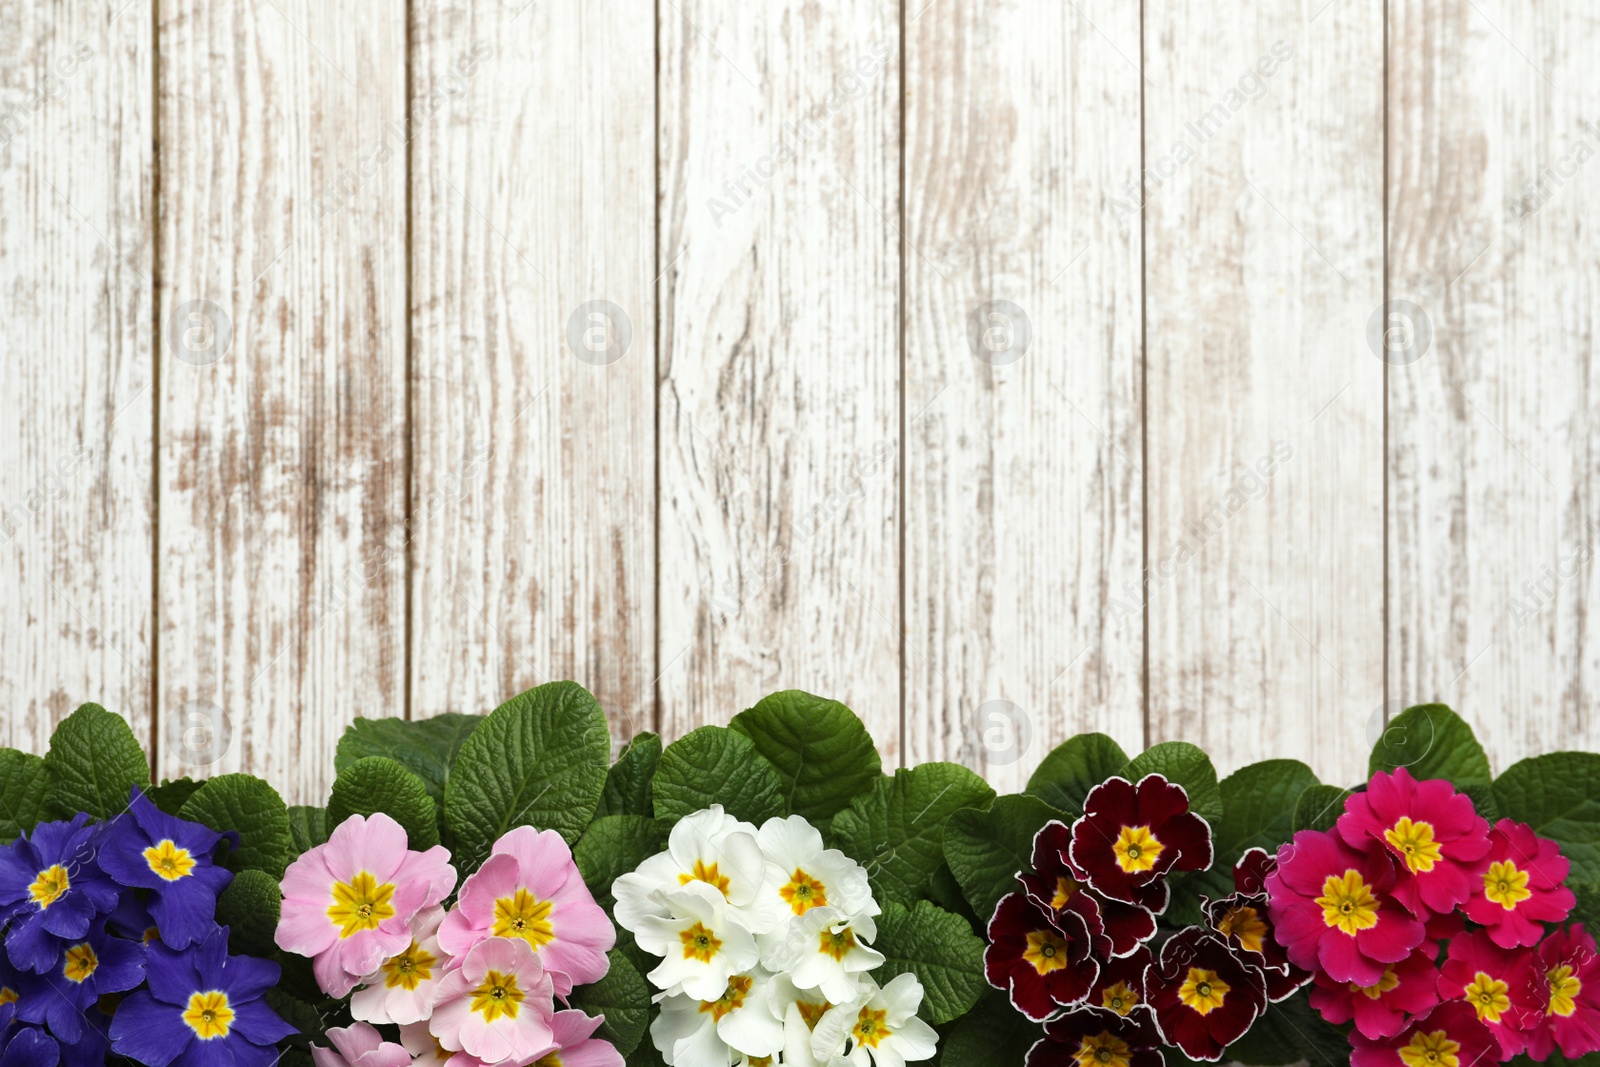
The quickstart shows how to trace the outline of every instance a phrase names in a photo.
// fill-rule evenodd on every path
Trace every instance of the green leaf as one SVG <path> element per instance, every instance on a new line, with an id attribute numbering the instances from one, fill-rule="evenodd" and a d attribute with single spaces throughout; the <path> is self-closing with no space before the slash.
<path id="1" fill-rule="evenodd" d="M 929 763 L 913 768 L 897 770 L 892 778 L 878 778 L 870 792 L 858 797 L 832 820 L 832 835 L 838 847 L 866 867 L 877 901 L 913 905 L 926 894 L 936 870 L 944 860 L 943 840 L 946 822 L 953 813 L 965 807 L 988 808 L 996 794 L 983 780 L 966 768 L 952 763 Z"/>
<path id="2" fill-rule="evenodd" d="M 618 877 L 635 869 L 646 859 L 662 850 L 663 835 L 655 820 L 629 814 L 598 817 L 589 827 L 574 849 L 574 860 L 590 892 L 599 903 L 609 908 L 612 885 Z"/>
<path id="3" fill-rule="evenodd" d="M 964 808 L 952 814 L 945 829 L 944 854 L 969 903 L 980 918 L 986 919 L 992 915 L 999 900 L 1016 888 L 1015 873 L 1030 871 L 1033 842 L 1036 835 L 1052 819 L 1064 819 L 1063 815 L 1039 799 L 1026 795 L 999 796 L 987 811 L 977 808 Z"/>
<path id="4" fill-rule="evenodd" d="M 605 1020 L 595 1035 L 612 1043 L 623 1056 L 628 1056 L 638 1047 L 646 1032 L 651 1006 L 651 991 L 644 979 L 624 954 L 614 951 L 608 954 L 609 969 L 605 977 L 593 984 L 575 988 L 571 997 L 571 1006 L 584 1011 L 592 1017 L 603 1015 Z"/>
<path id="5" fill-rule="evenodd" d="M 1352 793 L 1352 789 L 1326 784 L 1315 784 L 1304 790 L 1295 804 L 1292 825 L 1294 833 L 1303 830 L 1327 831 L 1333 827 L 1339 817 L 1344 813 L 1345 801 Z"/>
<path id="6" fill-rule="evenodd" d="M 375 756 L 361 759 L 349 764 L 338 776 L 332 788 L 326 814 L 327 824 L 337 827 L 353 815 L 371 816 L 380 812 L 394 819 L 406 831 L 409 849 L 423 851 L 440 844 L 435 806 L 423 782 L 396 760 Z"/>
<path id="7" fill-rule="evenodd" d="M 1314 1064 L 1348 1063 L 1350 1041 L 1342 1031 L 1327 1023 L 1309 1005 L 1305 993 L 1301 992 L 1284 1001 L 1269 1005 L 1265 1014 L 1256 1021 L 1244 1038 L 1228 1047 L 1225 1059 L 1250 1067 L 1279 1067 L 1304 1061 Z"/>
<path id="8" fill-rule="evenodd" d="M 1295 805 L 1307 789 L 1318 784 L 1316 776 L 1303 762 L 1280 758 L 1245 766 L 1220 783 L 1224 815 L 1213 827 L 1214 862 L 1211 869 L 1176 880 L 1174 898 L 1194 896 L 1193 907 L 1181 904 L 1178 915 L 1188 915 L 1199 921 L 1199 895 L 1217 899 L 1233 892 L 1233 867 L 1246 850 L 1259 847 L 1272 854 L 1293 836 Z"/>
<path id="9" fill-rule="evenodd" d="M 1006 994 L 989 988 L 977 1007 L 954 1024 L 942 1041 L 940 1067 L 1022 1067 L 1030 1050 L 1044 1035 L 1042 1027 L 1029 1021 L 1009 1003 Z"/>
<path id="10" fill-rule="evenodd" d="M 1478 814 L 1492 825 L 1504 817 L 1494 793 L 1492 785 L 1483 783 L 1470 783 L 1460 788 L 1462 793 L 1467 794 L 1472 801 Z"/>
<path id="11" fill-rule="evenodd" d="M 783 814 L 800 814 L 817 826 L 823 824 L 873 784 L 882 774 L 881 760 L 873 741 L 858 716 L 842 703 L 795 690 L 773 693 L 734 718 L 729 727 L 747 736 L 779 773 L 786 805 Z"/>
<path id="12" fill-rule="evenodd" d="M 1404 766 L 1416 779 L 1446 779 L 1459 787 L 1475 783 L 1489 784 L 1492 775 L 1488 759 L 1467 723 L 1444 704 L 1426 704 L 1408 708 L 1390 722 L 1374 748 L 1369 763 L 1369 774 L 1388 772 Z"/>
<path id="13" fill-rule="evenodd" d="M 1579 896 L 1579 912 L 1592 917 L 1600 906 L 1600 755 L 1583 752 L 1559 752 L 1525 759 L 1508 768 L 1493 784 L 1493 793 L 1506 817 L 1528 824 L 1537 835 L 1554 840 L 1571 864 L 1567 883 Z"/>
<path id="14" fill-rule="evenodd" d="M 98 819 L 108 819 L 128 809 L 132 786 L 148 789 L 151 784 L 149 763 L 127 721 L 98 705 L 87 702 L 57 726 L 44 759 L 53 780 L 49 804 L 55 814 L 66 819 L 80 811 Z"/>
<path id="15" fill-rule="evenodd" d="M 1026 791 L 1067 815 L 1069 821 L 1081 816 L 1083 802 L 1091 788 L 1123 770 L 1129 759 L 1115 741 L 1104 734 L 1090 733 L 1070 738 L 1048 754 L 1029 780 Z"/>
<path id="16" fill-rule="evenodd" d="M 1222 797 L 1215 769 L 1209 758 L 1201 749 L 1187 742 L 1173 741 L 1157 744 L 1129 762 L 1121 771 L 1122 776 L 1135 783 L 1148 774 L 1156 773 L 1183 787 L 1188 794 L 1190 810 L 1200 815 L 1214 826 L 1220 821 L 1223 811 Z"/>
<path id="17" fill-rule="evenodd" d="M 277 987 L 266 990 L 264 998 L 268 1005 L 287 1023 L 299 1030 L 300 1038 L 295 1040 L 296 1044 L 314 1041 L 326 1045 L 325 1026 L 322 1016 L 314 1007 Z M 282 1063 L 286 1065 L 289 1061 L 286 1054 Z"/>
<path id="18" fill-rule="evenodd" d="M 516 696 L 492 712 L 462 745 L 451 774 L 445 784 L 445 816 L 457 842 L 456 863 L 463 877 L 479 867 L 500 835 L 523 824 L 559 831 L 569 844 L 575 843 L 593 816 L 604 789 L 611 743 L 603 712 L 593 696 L 574 682 L 551 682 Z"/>
<path id="19" fill-rule="evenodd" d="M 605 789 L 595 816 L 618 815 L 653 816 L 652 784 L 662 753 L 662 742 L 656 734 L 642 731 L 631 739 L 608 772 Z"/>
<path id="20" fill-rule="evenodd" d="M 51 785 L 49 773 L 44 758 L 7 748 L 0 750 L 0 845 L 9 844 L 24 832 L 31 831 L 39 822 L 48 820 Z"/>
<path id="21" fill-rule="evenodd" d="M 327 818 L 326 811 L 320 807 L 301 805 L 295 805 L 288 808 L 290 831 L 294 854 L 298 856 L 315 847 L 325 843 L 328 839 Z"/>
<path id="22" fill-rule="evenodd" d="M 266 782 L 251 775 L 234 773 L 222 775 L 206 781 L 183 806 L 179 814 L 181 818 L 203 824 L 213 830 L 238 832 L 241 846 L 228 860 L 233 869 L 260 869 L 280 881 L 293 853 L 287 809 L 278 793 Z"/>
<path id="23" fill-rule="evenodd" d="M 275 950 L 275 930 L 279 920 L 282 897 L 278 881 L 264 871 L 247 869 L 237 873 L 231 883 L 218 898 L 216 909 L 217 924 L 230 927 L 230 945 L 233 952 L 261 957 L 269 956 Z"/>
<path id="24" fill-rule="evenodd" d="M 146 795 L 159 810 L 167 814 L 176 816 L 188 799 L 201 786 L 201 782 L 188 777 L 183 777 L 175 780 L 167 780 L 151 788 Z"/>
<path id="25" fill-rule="evenodd" d="M 752 740 L 727 728 L 707 726 L 692 731 L 665 749 L 653 782 L 655 816 L 670 823 L 717 803 L 729 814 L 757 825 L 784 812 L 782 784 L 777 771 L 757 750 Z"/>
<path id="26" fill-rule="evenodd" d="M 395 760 L 421 779 L 442 817 L 445 786 L 453 763 L 466 740 L 483 720 L 485 716 L 448 713 L 431 718 L 413 721 L 396 718 L 370 719 L 358 718 L 346 729 L 336 747 L 335 770 L 339 775 L 360 759 L 379 755 Z"/>
<path id="27" fill-rule="evenodd" d="M 877 937 L 871 946 L 885 956 L 885 962 L 872 973 L 881 987 L 903 973 L 913 973 L 923 985 L 925 995 L 917 1014 L 933 1025 L 948 1023 L 971 1010 L 987 986 L 984 969 L 984 944 L 965 920 L 926 901 L 920 901 L 910 910 L 892 901 L 885 904 L 883 914 L 877 919 Z"/>

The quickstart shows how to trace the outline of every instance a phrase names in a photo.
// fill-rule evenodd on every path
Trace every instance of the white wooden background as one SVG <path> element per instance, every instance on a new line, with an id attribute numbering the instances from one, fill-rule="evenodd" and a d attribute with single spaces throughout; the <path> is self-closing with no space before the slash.
<path id="1" fill-rule="evenodd" d="M 563 0 L 0 0 L 0 742 L 42 752 L 53 724 L 84 699 L 127 715 L 165 776 L 252 770 L 300 802 L 324 795 L 335 738 L 354 716 L 480 711 L 536 682 L 572 677 L 598 693 L 620 735 L 722 722 L 769 690 L 796 686 L 844 699 L 868 721 L 889 765 L 953 757 L 1016 789 L 1049 746 L 1079 730 L 1107 730 L 1129 749 L 1176 737 L 1202 743 L 1225 771 L 1264 756 L 1298 756 L 1336 782 L 1356 779 L 1387 712 L 1424 699 L 1449 702 L 1474 722 L 1498 765 L 1553 746 L 1597 748 L 1600 392 L 1593 354 L 1600 301 L 1600 7 L 1579 0 Z"/>

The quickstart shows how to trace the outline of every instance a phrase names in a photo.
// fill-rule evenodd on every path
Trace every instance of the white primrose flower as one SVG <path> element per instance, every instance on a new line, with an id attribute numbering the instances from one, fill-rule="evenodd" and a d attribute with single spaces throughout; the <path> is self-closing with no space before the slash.
<path id="1" fill-rule="evenodd" d="M 757 902 L 766 878 L 766 860 L 758 841 L 756 827 L 727 815 L 719 804 L 681 819 L 670 832 L 667 851 L 648 858 L 634 871 L 618 877 L 613 886 L 617 924 L 635 933 L 644 919 L 651 916 L 666 918 L 669 913 L 660 895 L 697 881 L 715 888 L 739 915 L 739 924 L 757 934 L 771 928 L 779 918 L 769 912 L 763 920 Z"/>
<path id="2" fill-rule="evenodd" d="M 775 1003 L 782 1015 L 784 1040 L 782 1058 L 783 1067 L 829 1067 L 827 1060 L 817 1060 L 812 1050 L 812 1038 L 814 1030 L 821 1018 L 833 1007 L 819 991 L 798 989 L 786 976 L 779 976 L 777 990 L 774 995 Z"/>
<path id="3" fill-rule="evenodd" d="M 873 899 L 866 870 L 839 850 L 825 848 L 822 836 L 803 816 L 794 815 L 787 818 L 771 818 L 759 829 L 758 840 L 765 857 L 767 873 L 760 900 L 760 910 L 775 912 L 782 923 L 806 915 L 812 908 L 829 906 L 852 918 L 865 915 L 876 916 L 882 911 Z"/>
<path id="4" fill-rule="evenodd" d="M 923 997 L 923 987 L 914 975 L 907 973 L 898 976 L 880 990 L 870 978 L 863 978 L 862 995 L 853 1001 L 830 1009 L 817 1024 L 812 1034 L 811 1052 L 815 1062 L 821 1064 L 843 1064 L 852 1067 L 901 1067 L 908 1062 L 930 1059 L 934 1054 L 937 1044 L 937 1032 L 915 1015 Z"/>
<path id="5" fill-rule="evenodd" d="M 412 940 L 404 951 L 384 961 L 378 970 L 364 979 L 364 988 L 358 989 L 351 998 L 351 1011 L 354 1018 L 373 1024 L 410 1024 L 424 1021 L 431 1016 L 436 990 L 450 963 L 450 957 L 439 947 L 437 934 L 445 913 L 443 907 L 435 907 L 419 913 L 412 922 Z"/>
<path id="6" fill-rule="evenodd" d="M 648 978 L 667 995 L 682 993 L 701 1002 L 716 1002 L 725 992 L 731 978 L 749 971 L 758 962 L 759 954 L 753 934 L 740 923 L 737 911 L 717 888 L 697 879 L 671 891 L 657 891 L 657 897 L 667 910 L 667 916 L 648 915 L 641 918 L 635 931 L 637 943 L 645 951 L 664 958 L 661 964 L 649 973 Z"/>
<path id="7" fill-rule="evenodd" d="M 777 979 L 758 968 L 748 974 L 731 977 L 720 999 L 705 1002 L 683 994 L 660 998 L 661 1012 L 651 1026 L 651 1038 L 667 1064 L 677 1067 L 719 1067 L 749 1060 L 771 1062 L 784 1048 L 784 1030 L 775 997 L 781 987 Z"/>
<path id="8" fill-rule="evenodd" d="M 868 945 L 876 936 L 875 921 L 871 915 L 850 916 L 831 906 L 814 907 L 789 922 L 782 935 L 770 935 L 762 939 L 762 964 L 771 971 L 785 973 L 797 988 L 815 990 L 836 1005 L 857 997 L 860 979 L 884 962 L 884 956 Z"/>

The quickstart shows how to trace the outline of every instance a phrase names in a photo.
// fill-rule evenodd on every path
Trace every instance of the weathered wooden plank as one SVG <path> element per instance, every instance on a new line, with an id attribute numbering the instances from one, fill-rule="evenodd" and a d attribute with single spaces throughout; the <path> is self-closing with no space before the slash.
<path id="1" fill-rule="evenodd" d="M 1020 790 L 1044 753 L 1071 734 L 1101 730 L 1135 753 L 1144 742 L 1144 638 L 1138 605 L 1143 551 L 1140 220 L 1136 207 L 1114 210 L 1123 183 L 1139 170 L 1139 11 L 1136 4 L 999 0 L 977 4 L 932 4 L 908 22 L 906 50 L 906 419 L 906 701 L 907 760 L 960 759 L 1006 790 Z"/>
<path id="2" fill-rule="evenodd" d="M 617 738 L 654 726 L 655 616 L 654 5 L 648 0 L 514 4 L 460 1 L 419 7 L 414 16 L 414 95 L 428 103 L 413 144 L 414 538 L 412 668 L 413 713 L 420 718 L 448 710 L 481 711 L 540 681 L 571 677 L 592 689 L 607 710 Z"/>
<path id="3" fill-rule="evenodd" d="M 889 764 L 898 763 L 901 702 L 897 507 L 899 340 L 897 294 L 900 263 L 898 5 L 855 0 L 821 6 L 783 0 L 755 5 L 670 0 L 660 8 L 661 307 L 660 418 L 660 651 L 663 727 L 670 734 L 725 720 L 770 690 L 795 686 L 841 699 L 863 716 Z"/>
<path id="4" fill-rule="evenodd" d="M 1392 697 L 1399 703 L 1439 700 L 1455 706 L 1475 726 L 1498 770 L 1523 757 L 1554 748 L 1600 748 L 1600 719 L 1592 712 L 1600 647 L 1589 613 L 1600 590 L 1593 561 L 1600 539 L 1596 478 L 1600 393 L 1594 375 L 1600 269 L 1591 238 L 1600 221 L 1595 157 L 1600 154 L 1600 14 L 1589 5 L 1400 0 L 1390 5 L 1389 263 L 1391 300 L 1406 300 L 1414 332 L 1389 369 L 1390 464 L 1389 637 Z"/>
<path id="5" fill-rule="evenodd" d="M 1365 771 L 1370 725 L 1383 704 L 1383 365 L 1365 343 L 1366 322 L 1383 299 L 1383 24 L 1378 0 L 1312 6 L 1281 0 L 1245 8 L 1206 0 L 1157 0 L 1146 5 L 1145 204 L 1147 342 L 1149 707 L 1152 740 L 1189 739 L 1208 749 L 1223 771 L 1269 756 L 1301 758 L 1331 781 L 1352 781 Z"/>
<path id="6" fill-rule="evenodd" d="M 405 111 L 405 5 L 397 0 L 361 4 L 274 0 L 225 5 L 175 0 L 160 8 L 161 252 L 160 567 L 161 772 L 170 775 L 244 769 L 270 778 L 291 801 L 321 801 L 332 779 L 332 745 L 354 715 L 404 712 L 405 292 L 405 169 L 403 142 L 390 127 Z"/>
<path id="7" fill-rule="evenodd" d="M 83 701 L 96 701 L 129 718 L 142 742 L 151 741 L 152 662 L 153 406 L 151 345 L 153 316 L 151 3 L 120 0 L 109 4 L 0 4 L 0 421 L 8 430 L 0 439 L 0 710 L 0 743 L 42 753 L 55 723 Z"/>

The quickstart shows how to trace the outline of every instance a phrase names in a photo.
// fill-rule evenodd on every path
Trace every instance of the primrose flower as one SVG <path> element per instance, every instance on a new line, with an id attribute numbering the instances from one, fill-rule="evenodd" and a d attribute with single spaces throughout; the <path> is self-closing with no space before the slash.
<path id="1" fill-rule="evenodd" d="M 228 929 L 222 926 L 181 953 L 156 940 L 146 946 L 147 985 L 122 1000 L 109 1026 L 113 1052 L 152 1067 L 164 1067 L 178 1060 L 182 1065 L 231 1064 L 241 1067 L 272 1067 L 279 1058 L 276 1042 L 296 1032 L 260 998 L 278 983 L 280 969 L 274 962 L 227 955 Z"/>
<path id="2" fill-rule="evenodd" d="M 1505 1060 L 1526 1048 L 1528 1034 L 1544 1017 L 1550 994 L 1543 974 L 1536 969 L 1534 953 L 1528 949 L 1508 950 L 1500 948 L 1479 930 L 1454 939 L 1449 946 L 1447 958 L 1440 971 L 1438 988 L 1441 999 L 1466 1001 L 1496 1039 Z"/>
<path id="3" fill-rule="evenodd" d="M 442 1048 L 454 1052 L 463 1051 L 491 1064 L 504 1060 L 522 1064 L 554 1044 L 553 1017 L 553 982 L 529 943 L 525 939 L 493 937 L 483 940 L 466 953 L 459 968 L 448 972 L 440 984 L 430 1028 Z"/>
<path id="4" fill-rule="evenodd" d="M 1208 924 L 1235 953 L 1242 953 L 1245 961 L 1261 970 L 1269 1001 L 1282 1001 L 1311 980 L 1311 974 L 1293 965 L 1274 935 L 1265 885 L 1266 878 L 1276 867 L 1276 861 L 1261 848 L 1247 850 L 1234 869 L 1235 894 L 1213 901 L 1207 901 L 1203 908 Z"/>
<path id="5" fill-rule="evenodd" d="M 1329 1023 L 1342 1024 L 1353 1020 L 1360 1033 L 1373 1040 L 1395 1036 L 1405 1028 L 1409 1019 L 1425 1015 L 1439 1003 L 1437 958 L 1437 945 L 1426 940 L 1404 961 L 1387 965 L 1378 983 L 1364 987 L 1348 982 L 1337 982 L 1321 972 L 1314 977 L 1316 983 L 1309 996 L 1310 1003 Z"/>
<path id="6" fill-rule="evenodd" d="M 29 1027 L 20 1027 L 7 1037 L 4 1026 L 0 1026 L 0 1061 L 0 1067 L 55 1067 L 59 1063 L 60 1051 L 58 1043 L 42 1030 Z"/>
<path id="7" fill-rule="evenodd" d="M 1082 913 L 1070 910 L 1053 912 L 1023 891 L 1003 897 L 989 923 L 984 965 L 988 984 L 1009 994 L 1012 1004 L 1032 1021 L 1044 1021 L 1062 1008 L 1083 1002 L 1099 977 L 1108 944 L 1097 926 L 1091 927 Z"/>
<path id="8" fill-rule="evenodd" d="M 759 929 L 775 928 L 765 936 L 780 942 L 784 936 L 779 928 L 805 916 L 812 908 L 829 907 L 848 917 L 876 916 L 882 912 L 871 893 L 866 870 L 839 850 L 825 848 L 822 836 L 804 817 L 771 818 L 759 829 L 757 839 L 765 857 L 766 874 L 754 908 Z"/>
<path id="9" fill-rule="evenodd" d="M 312 958 L 316 981 L 329 996 L 342 997 L 386 960 L 403 952 L 412 940 L 411 924 L 418 913 L 441 903 L 455 885 L 456 873 L 443 846 L 420 852 L 408 850 L 405 830 L 389 816 L 380 813 L 367 817 L 352 815 L 333 831 L 327 843 L 310 849 L 291 864 L 283 879 L 284 900 L 275 940 L 280 949 Z"/>
<path id="10" fill-rule="evenodd" d="M 1018 880 L 1024 891 L 1053 912 L 1079 911 L 1092 928 L 1098 921 L 1111 943 L 1111 956 L 1127 956 L 1153 936 L 1157 929 L 1155 915 L 1146 907 L 1100 896 L 1089 887 L 1087 874 L 1076 867 L 1070 858 L 1071 829 L 1059 820 L 1052 820 L 1035 835 L 1032 857 L 1033 873 L 1018 873 Z"/>
<path id="11" fill-rule="evenodd" d="M 594 1038 L 593 1034 L 603 1022 L 603 1017 L 591 1017 L 577 1010 L 555 1012 L 552 1023 L 555 1040 L 555 1046 L 536 1059 L 535 1064 L 561 1065 L 559 1067 L 624 1067 L 624 1059 L 615 1047 L 605 1040 Z"/>
<path id="12" fill-rule="evenodd" d="M 728 1064 L 741 1057 L 775 1057 L 784 1049 L 784 1026 L 776 1005 L 785 988 L 783 981 L 760 968 L 749 973 L 732 977 L 720 998 L 706 1002 L 681 994 L 667 997 L 661 1001 L 661 1013 L 651 1026 L 651 1038 L 669 1065 Z"/>
<path id="13" fill-rule="evenodd" d="M 329 1028 L 326 1035 L 334 1047 L 332 1051 L 313 1044 L 311 1054 L 316 1067 L 412 1067 L 412 1057 L 404 1046 L 386 1042 L 375 1028 L 363 1022 L 358 1022 L 347 1028 Z"/>
<path id="14" fill-rule="evenodd" d="M 401 1043 L 413 1057 L 413 1067 L 445 1067 L 456 1057 L 453 1067 L 482 1067 L 482 1062 L 464 1052 L 453 1052 L 445 1048 L 430 1030 L 429 1021 L 399 1025 Z"/>
<path id="15" fill-rule="evenodd" d="M 1189 927 L 1168 940 L 1146 974 L 1146 994 L 1165 1042 L 1178 1046 L 1191 1060 L 1218 1061 L 1228 1045 L 1243 1036 L 1266 1009 L 1267 999 L 1261 971 L 1241 961 L 1218 936 L 1202 927 Z"/>
<path id="16" fill-rule="evenodd" d="M 1395 864 L 1384 851 L 1358 852 L 1336 834 L 1302 830 L 1280 850 L 1278 868 L 1266 877 L 1270 915 L 1278 942 L 1284 946 L 1289 962 L 1306 971 L 1325 971 L 1332 980 L 1370 986 L 1381 982 L 1388 964 L 1404 961 L 1424 938 L 1425 928 L 1393 894 L 1396 877 Z"/>
<path id="17" fill-rule="evenodd" d="M 1365 851 L 1373 841 L 1395 858 L 1400 873 L 1392 893 L 1419 918 L 1426 919 L 1430 913 L 1449 913 L 1471 897 L 1490 847 L 1487 822 L 1477 814 L 1471 799 L 1440 778 L 1418 782 L 1403 766 L 1392 773 L 1374 773 L 1365 792 L 1351 794 L 1337 823 L 1337 831 L 1352 848 Z"/>
<path id="18" fill-rule="evenodd" d="M 794 919 L 783 942 L 770 946 L 763 959 L 771 970 L 786 974 L 801 988 L 817 989 L 830 1001 L 841 1002 L 857 995 L 859 977 L 883 964 L 884 956 L 868 944 L 876 938 L 876 927 L 872 916 L 862 915 L 854 918 L 831 906 L 811 908 L 805 915 Z"/>
<path id="19" fill-rule="evenodd" d="M 356 1019 L 369 1023 L 403 1024 L 424 1021 L 431 1015 L 434 999 L 438 986 L 450 964 L 450 957 L 439 947 L 438 932 L 444 916 L 444 909 L 436 906 L 419 913 L 413 921 L 411 938 L 406 948 L 388 959 L 372 974 L 367 976 L 351 998 L 351 1012 Z"/>
<path id="20" fill-rule="evenodd" d="M 594 900 L 577 869 L 569 847 L 558 832 L 524 826 L 513 829 L 496 841 L 486 863 L 463 883 L 458 904 L 439 926 L 439 945 L 452 956 L 461 956 L 486 936 L 523 938 L 539 957 L 559 996 L 566 997 L 575 985 L 590 984 L 605 976 L 610 965 L 606 954 L 615 944 L 616 933 L 603 909 Z"/>
<path id="21" fill-rule="evenodd" d="M 1557 1047 L 1565 1058 L 1573 1060 L 1600 1049 L 1600 957 L 1594 940 L 1580 923 L 1546 936 L 1536 949 L 1537 969 L 1545 980 L 1549 993 L 1544 1016 L 1528 1034 L 1528 1053 L 1537 1061 L 1546 1060 Z"/>
<path id="22" fill-rule="evenodd" d="M 1072 1011 L 1045 1024 L 1046 1037 L 1036 1042 L 1030 1050 L 1026 1062 L 1027 1067 L 1121 1067 L 1162 1067 L 1164 1059 L 1159 1050 L 1160 1038 L 1152 1022 L 1142 1025 L 1134 1019 L 1091 1007 L 1084 1007 Z"/>
<path id="23" fill-rule="evenodd" d="M 101 870 L 96 860 L 106 827 L 88 825 L 88 816 L 81 813 L 69 821 L 41 823 L 0 852 L 0 926 L 10 921 L 4 945 L 12 963 L 19 968 L 41 973 L 53 970 L 61 959 L 65 941 L 85 938 L 94 919 L 116 908 L 120 888 Z"/>
<path id="24" fill-rule="evenodd" d="M 1490 938 L 1503 949 L 1537 944 L 1544 935 L 1546 923 L 1562 922 L 1577 902 L 1573 891 L 1564 885 L 1570 866 L 1555 842 L 1538 837 L 1528 825 L 1502 818 L 1492 830 L 1488 862 L 1465 908 L 1467 918 L 1486 927 Z"/>
<path id="25" fill-rule="evenodd" d="M 860 995 L 851 1001 L 829 1009 L 816 1024 L 812 1037 L 812 1052 L 819 1063 L 852 1067 L 898 1067 L 902 1064 L 931 1058 L 936 1051 L 937 1033 L 916 1014 L 925 992 L 914 974 L 902 973 L 880 989 L 870 978 L 864 978 Z"/>
<path id="26" fill-rule="evenodd" d="M 1165 878 L 1172 871 L 1197 871 L 1209 868 L 1213 859 L 1210 825 L 1190 811 L 1186 791 L 1158 774 L 1148 775 L 1135 784 L 1116 776 L 1094 787 L 1084 801 L 1084 815 L 1072 825 L 1069 855 L 1074 866 L 1086 874 L 1090 886 L 1105 897 L 1146 907 L 1158 915 L 1166 909 L 1170 893 Z"/>
<path id="27" fill-rule="evenodd" d="M 660 895 L 694 882 L 703 883 L 719 891 L 728 907 L 736 911 L 738 924 L 755 934 L 769 932 L 781 918 L 781 913 L 757 901 L 766 880 L 767 862 L 759 844 L 757 828 L 727 815 L 719 804 L 682 818 L 670 831 L 667 850 L 645 860 L 636 870 L 620 876 L 613 885 L 617 925 L 634 932 L 647 917 L 666 919 L 671 914 Z"/>
<path id="28" fill-rule="evenodd" d="M 668 909 L 669 917 L 647 916 L 641 919 L 635 934 L 640 949 L 664 959 L 647 977 L 666 994 L 683 993 L 701 1002 L 713 1002 L 722 996 L 733 976 L 745 973 L 758 962 L 759 953 L 752 933 L 736 921 L 733 909 L 720 891 L 703 881 L 689 881 L 676 891 L 659 894 Z"/>
<path id="29" fill-rule="evenodd" d="M 237 835 L 217 833 L 201 825 L 163 813 L 137 787 L 133 787 L 129 811 L 116 820 L 115 830 L 106 834 L 98 856 L 101 868 L 121 885 L 149 890 L 149 912 L 166 945 L 179 950 L 207 935 L 214 926 L 216 897 L 231 883 L 234 874 L 213 862 L 217 845 L 226 837 L 237 843 Z"/>
<path id="30" fill-rule="evenodd" d="M 1378 1039 L 1367 1038 L 1358 1031 L 1352 1034 L 1351 1067 L 1448 1067 L 1453 1063 L 1461 1067 L 1499 1062 L 1498 1049 L 1494 1038 L 1467 1004 L 1457 1001 L 1443 1004 L 1393 1037 Z"/>
<path id="31" fill-rule="evenodd" d="M 1124 1020 L 1152 1046 L 1159 1044 L 1152 1013 L 1146 995 L 1146 974 L 1154 959 L 1150 949 L 1142 944 L 1135 953 L 1105 962 L 1081 1009 L 1112 1013 Z"/>
<path id="32" fill-rule="evenodd" d="M 85 937 L 67 941 L 61 962 L 49 973 L 37 976 L 18 975 L 24 987 L 17 1005 L 18 1018 L 27 1023 L 44 1024 L 57 1039 L 68 1045 L 77 1045 L 83 1038 L 90 1008 L 103 996 L 133 989 L 144 980 L 144 949 L 141 944 L 109 936 L 106 931 L 106 920 L 102 918 L 95 922 Z"/>

